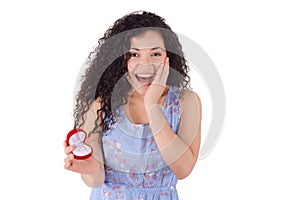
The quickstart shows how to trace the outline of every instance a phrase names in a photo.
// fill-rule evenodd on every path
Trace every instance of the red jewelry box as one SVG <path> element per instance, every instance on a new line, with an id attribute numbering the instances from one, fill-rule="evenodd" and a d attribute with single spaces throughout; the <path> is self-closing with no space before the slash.
<path id="1" fill-rule="evenodd" d="M 92 154 L 92 147 L 91 147 L 85 143 L 85 141 L 87 137 L 87 133 L 82 129 L 73 129 L 67 134 L 66 141 L 68 146 L 73 145 L 71 146 L 75 146 L 75 148 L 72 152 L 74 156 L 75 159 L 77 159 L 81 160 L 89 158 Z"/>

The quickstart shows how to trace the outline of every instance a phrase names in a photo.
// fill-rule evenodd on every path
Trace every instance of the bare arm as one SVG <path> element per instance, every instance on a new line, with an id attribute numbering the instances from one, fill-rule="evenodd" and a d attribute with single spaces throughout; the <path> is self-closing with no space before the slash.
<path id="1" fill-rule="evenodd" d="M 95 169 L 94 173 L 81 173 L 81 177 L 84 182 L 90 187 L 98 187 L 104 182 L 105 176 L 102 151 L 100 144 L 101 140 L 100 138 L 100 134 L 97 133 L 90 136 L 89 136 L 85 143 L 89 144 L 93 149 L 93 156 L 89 158 L 91 159 L 90 162 L 93 162 L 95 167 Z"/>
<path id="2" fill-rule="evenodd" d="M 67 154 L 67 158 L 65 160 L 65 169 L 80 173 L 83 181 L 90 187 L 96 187 L 100 186 L 103 182 L 105 178 L 103 155 L 100 143 L 102 142 L 101 139 L 100 134 L 96 133 L 91 135 L 86 139 L 86 143 L 93 148 L 93 156 L 85 160 L 76 160 L 71 152 L 75 148 L 72 146 L 67 147 L 65 143 L 65 153 Z M 85 115 L 85 120 L 84 124 L 82 128 L 88 133 L 95 127 L 94 123 L 97 117 L 96 111 L 101 104 L 94 102 L 91 107 Z"/>
<path id="3" fill-rule="evenodd" d="M 177 134 L 173 132 L 160 110 L 159 106 L 154 106 L 148 111 L 148 115 L 151 128 L 154 133 L 154 138 L 160 151 L 162 156 L 166 162 L 175 174 L 178 179 L 182 179 L 188 176 L 191 172 L 195 165 L 197 160 L 200 147 L 201 133 L 201 103 L 199 98 L 197 94 L 193 92 L 189 91 L 183 91 L 183 99 L 180 101 L 181 105 L 181 116 L 178 133 Z"/>

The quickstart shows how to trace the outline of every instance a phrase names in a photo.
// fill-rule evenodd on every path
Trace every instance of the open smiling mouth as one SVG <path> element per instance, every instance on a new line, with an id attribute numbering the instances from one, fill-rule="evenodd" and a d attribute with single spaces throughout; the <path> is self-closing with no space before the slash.
<path id="1" fill-rule="evenodd" d="M 147 84 L 151 83 L 154 79 L 156 74 L 135 74 L 136 79 L 140 82 L 146 84 Z"/>

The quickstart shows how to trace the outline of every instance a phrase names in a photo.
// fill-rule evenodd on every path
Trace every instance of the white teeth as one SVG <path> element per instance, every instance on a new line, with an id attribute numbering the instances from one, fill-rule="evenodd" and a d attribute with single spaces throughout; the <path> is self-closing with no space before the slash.
<path id="1" fill-rule="evenodd" d="M 153 74 L 138 74 L 136 75 L 142 78 L 149 78 L 153 76 Z"/>

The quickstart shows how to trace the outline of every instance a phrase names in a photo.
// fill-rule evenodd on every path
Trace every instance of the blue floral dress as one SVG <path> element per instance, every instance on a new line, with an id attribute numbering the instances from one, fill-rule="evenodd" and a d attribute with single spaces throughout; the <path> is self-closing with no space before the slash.
<path id="1" fill-rule="evenodd" d="M 100 187 L 92 189 L 90 200 L 114 200 L 118 199 L 129 200 L 178 200 L 176 188 L 177 179 L 175 175 L 164 161 L 160 154 L 157 146 L 154 140 L 149 124 L 133 124 L 127 117 L 121 105 L 117 120 L 110 130 L 105 132 L 102 138 L 105 161 L 105 181 Z M 168 123 L 175 133 L 177 134 L 180 117 L 180 89 L 176 87 L 170 87 L 163 107 L 162 111 Z"/>

